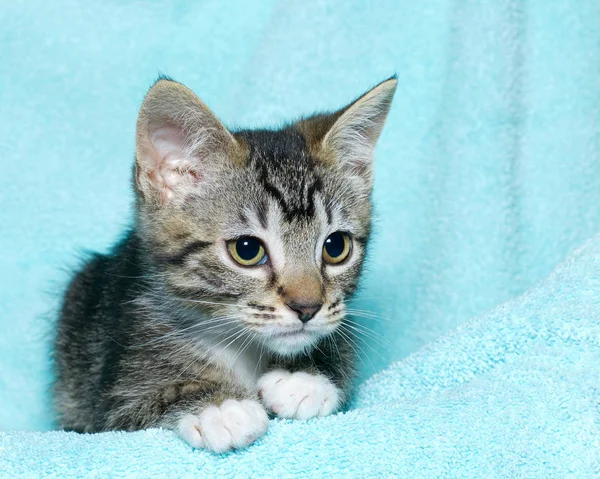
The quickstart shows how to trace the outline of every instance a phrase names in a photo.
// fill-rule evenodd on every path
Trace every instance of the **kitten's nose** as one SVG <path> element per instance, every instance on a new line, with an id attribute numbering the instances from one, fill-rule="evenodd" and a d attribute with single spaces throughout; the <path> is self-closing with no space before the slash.
<path id="1" fill-rule="evenodd" d="M 306 304 L 291 302 L 286 305 L 295 312 L 296 312 L 300 320 L 305 323 L 312 319 L 322 306 L 322 303 L 314 304 Z"/>

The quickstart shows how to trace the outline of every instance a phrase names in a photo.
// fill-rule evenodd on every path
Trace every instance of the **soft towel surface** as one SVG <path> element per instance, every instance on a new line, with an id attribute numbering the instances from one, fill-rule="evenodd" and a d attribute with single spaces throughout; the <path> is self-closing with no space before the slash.
<path id="1" fill-rule="evenodd" d="M 379 218 L 362 296 L 356 306 L 392 320 L 365 322 L 389 339 L 388 348 L 373 352 L 365 345 L 363 378 L 410 353 L 469 318 L 478 315 L 521 292 L 547 275 L 568 250 L 600 230 L 600 91 L 597 79 L 600 62 L 600 1 L 539 0 L 446 0 L 354 2 L 340 1 L 248 1 L 108 2 L 30 0 L 26 2 L 4 2 L 0 8 L 0 160 L 2 171 L 0 197 L 0 429 L 44 430 L 53 427 L 46 394 L 50 376 L 46 339 L 54 305 L 68 275 L 62 269 L 75 266 L 80 249 L 105 250 L 118 236 L 130 218 L 130 183 L 135 121 L 141 98 L 159 70 L 191 86 L 229 125 L 271 125 L 312 110 L 337 108 L 396 70 L 401 84 L 377 151 L 375 198 Z"/>
<path id="2" fill-rule="evenodd" d="M 3 2 L 0 8 L 0 374 L 0 430 L 47 430 L 53 427 L 47 391 L 51 379 L 48 344 L 57 297 L 81 249 L 106 250 L 129 220 L 131 196 L 129 186 L 136 113 L 145 91 L 160 70 L 189 85 L 230 125 L 265 126 L 317 109 L 335 109 L 395 71 L 401 84 L 377 151 L 375 198 L 379 220 L 361 298 L 353 307 L 373 312 L 362 321 L 389 340 L 385 350 L 365 337 L 362 379 L 428 344 L 464 322 L 517 295 L 545 277 L 571 248 L 600 231 L 600 33 L 598 0 L 388 0 L 348 2 L 344 0 L 186 1 L 171 2 L 55 0 L 22 2 Z M 593 336 L 551 346 L 544 330 L 526 341 L 542 317 L 519 300 L 525 330 L 515 330 L 518 319 L 495 312 L 431 347 L 363 386 L 357 411 L 316 424 L 275 424 L 268 438 L 250 451 L 226 461 L 246 461 L 256 470 L 297 472 L 308 465 L 338 469 L 370 463 L 395 464 L 402 470 L 474 471 L 502 463 L 514 467 L 542 464 L 585 472 L 595 458 L 585 455 L 583 444 L 596 428 L 591 375 Z M 82 457 L 88 470 L 112 467 L 100 444 L 123 455 L 113 463 L 124 470 L 165 465 L 196 468 L 204 460 L 216 468 L 220 460 L 190 452 L 167 433 L 88 437 L 11 433 L 4 435 L 0 458 L 14 465 L 65 466 Z M 594 313 L 592 294 L 556 316 L 565 339 L 583 334 Z M 503 338 L 535 347 L 497 364 L 488 353 Z M 550 322 L 552 309 L 561 305 L 553 294 L 537 294 L 539 308 Z M 442 398 L 431 398 L 426 392 L 459 377 L 469 381 L 464 387 L 447 389 Z M 340 442 L 319 434 L 330 428 L 349 438 L 334 449 L 318 446 Z M 574 319 L 585 304 L 590 307 L 581 324 Z M 484 339 L 478 352 L 471 343 L 477 332 Z M 376 397 L 393 403 L 376 412 Z M 269 453 L 270 463 L 252 462 L 257 455 Z M 556 396 L 572 377 L 574 384 L 560 399 Z M 403 386 L 384 388 L 383 383 L 394 378 Z M 381 426 L 365 427 L 366 416 Z M 547 409 L 541 399 L 550 394 Z M 553 278 L 553 287 L 566 288 Z"/>
<path id="3" fill-rule="evenodd" d="M 245 451 L 219 456 L 189 448 L 171 432 L 155 430 L 133 433 L 107 433 L 88 436 L 62 432 L 36 433 L 0 433 L 0 469 L 7 477 L 80 476 L 101 477 L 313 477 L 474 477 L 540 477 L 597 477 L 600 472 L 600 293 L 600 235 L 573 254 L 544 282 L 521 297 L 461 326 L 457 330 L 367 381 L 361 388 L 351 412 L 308 422 L 273 421 L 266 437 Z"/>

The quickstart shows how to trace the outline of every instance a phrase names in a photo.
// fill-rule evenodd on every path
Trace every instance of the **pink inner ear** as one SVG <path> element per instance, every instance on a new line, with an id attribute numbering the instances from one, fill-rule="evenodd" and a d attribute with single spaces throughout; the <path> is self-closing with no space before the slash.
<path id="1" fill-rule="evenodd" d="M 179 183 L 183 181 L 189 181 L 196 182 L 202 177 L 199 171 L 192 169 L 195 166 L 186 149 L 186 136 L 184 131 L 180 128 L 172 126 L 163 126 L 156 129 L 151 132 L 150 138 L 154 151 L 151 160 L 151 169 L 148 173 L 148 176 L 151 181 L 162 193 L 163 200 L 167 200 L 171 197 L 173 188 Z"/>
<path id="2" fill-rule="evenodd" d="M 164 126 L 153 131 L 151 135 L 151 140 L 157 154 L 156 162 L 159 163 L 154 166 L 158 166 L 167 163 L 175 163 L 183 158 L 185 145 L 185 134 L 181 129 L 171 126 Z"/>

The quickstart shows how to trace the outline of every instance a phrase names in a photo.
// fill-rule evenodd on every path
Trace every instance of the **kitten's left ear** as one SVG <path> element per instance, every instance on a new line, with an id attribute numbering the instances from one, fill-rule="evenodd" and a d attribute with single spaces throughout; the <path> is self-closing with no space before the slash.
<path id="1" fill-rule="evenodd" d="M 327 163 L 337 163 L 347 174 L 363 179 L 369 188 L 372 184 L 373 168 L 373 153 L 391 106 L 392 101 L 397 85 L 397 80 L 395 76 L 376 86 L 348 106 L 330 115 L 320 115 L 303 121 L 298 124 L 298 128 L 306 135 L 315 153 Z"/>

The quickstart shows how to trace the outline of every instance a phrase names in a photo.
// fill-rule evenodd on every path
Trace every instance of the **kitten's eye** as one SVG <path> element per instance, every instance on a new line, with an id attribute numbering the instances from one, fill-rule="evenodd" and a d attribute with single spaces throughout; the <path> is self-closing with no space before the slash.
<path id="1" fill-rule="evenodd" d="M 323 258 L 327 264 L 339 264 L 347 258 L 351 250 L 352 243 L 348 234 L 341 232 L 335 232 L 326 239 L 323 248 Z"/>
<path id="2" fill-rule="evenodd" d="M 227 246 L 230 253 L 234 260 L 241 265 L 246 266 L 253 266 L 265 264 L 267 260 L 264 247 L 259 239 L 249 236 L 245 236 L 228 242 Z"/>

